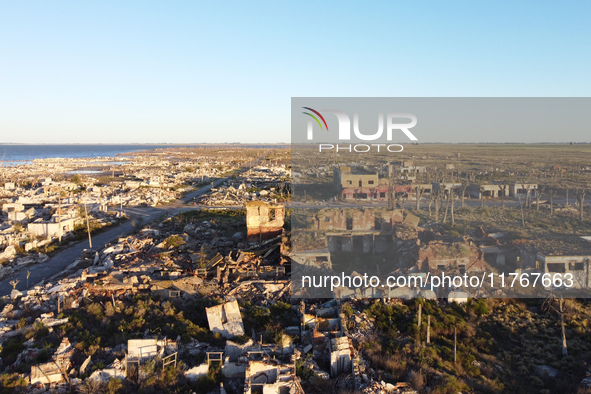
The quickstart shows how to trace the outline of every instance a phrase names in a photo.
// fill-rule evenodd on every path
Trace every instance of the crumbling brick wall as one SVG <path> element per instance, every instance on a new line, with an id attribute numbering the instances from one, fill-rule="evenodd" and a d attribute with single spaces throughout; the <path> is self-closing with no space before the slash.
<path id="1" fill-rule="evenodd" d="M 350 221 L 350 226 L 347 225 L 347 211 L 340 209 L 331 209 L 329 210 L 324 210 L 319 214 L 314 217 L 314 227 L 319 230 L 330 231 L 344 231 L 351 230 L 358 231 L 381 230 L 390 231 L 394 226 L 405 222 L 402 210 L 386 211 L 362 210 L 355 210 L 349 211 Z"/>
<path id="2" fill-rule="evenodd" d="M 366 211 L 354 211 L 352 214 L 352 230 L 364 231 L 368 230 L 375 229 L 375 214 L 373 211 L 369 211 L 365 210 Z"/>
<path id="3" fill-rule="evenodd" d="M 347 225 L 346 221 L 347 219 L 345 211 L 340 209 L 332 209 L 330 210 L 323 211 L 321 215 L 317 215 L 314 219 L 315 228 L 322 230 L 347 230 Z"/>
<path id="4" fill-rule="evenodd" d="M 395 226 L 403 222 L 403 214 L 401 210 L 396 210 L 392 211 L 385 211 L 381 213 L 380 228 L 383 231 L 389 231 Z"/>
<path id="5" fill-rule="evenodd" d="M 466 244 L 453 243 L 453 244 L 440 241 L 431 241 L 426 246 L 421 248 L 418 252 L 418 266 L 420 270 L 424 271 L 428 270 L 432 272 L 436 272 L 441 270 L 445 271 L 449 271 L 456 265 L 468 272 L 481 272 L 486 270 L 486 266 L 484 262 L 484 253 L 479 249 Z M 463 254 L 454 254 L 453 248 L 459 245 L 462 246 Z"/>
<path id="6" fill-rule="evenodd" d="M 246 209 L 247 231 L 247 237 L 249 241 L 260 241 L 272 238 L 282 233 L 284 222 L 284 205 L 274 205 L 261 201 L 253 201 L 245 204 Z"/>

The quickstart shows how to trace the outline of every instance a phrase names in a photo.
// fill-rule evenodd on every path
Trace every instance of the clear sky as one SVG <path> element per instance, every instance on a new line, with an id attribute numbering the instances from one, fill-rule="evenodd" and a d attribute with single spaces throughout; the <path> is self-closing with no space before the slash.
<path id="1" fill-rule="evenodd" d="M 498 1 L 375 1 L 297 1 L 141 1 L 5 1 L 0 3 L 0 142 L 43 143 L 97 143 L 290 142 L 290 97 L 296 96 L 547 96 L 578 97 L 591 95 L 591 1 Z"/>

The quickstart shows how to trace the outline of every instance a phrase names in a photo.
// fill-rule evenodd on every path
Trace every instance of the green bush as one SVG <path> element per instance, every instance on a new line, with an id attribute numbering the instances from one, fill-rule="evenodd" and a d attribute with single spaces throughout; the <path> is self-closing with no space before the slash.
<path id="1" fill-rule="evenodd" d="M 1 394 L 18 393 L 25 392 L 25 390 L 28 385 L 28 381 L 17 373 L 6 373 L 0 375 L 0 389 L 2 389 Z"/>
<path id="2" fill-rule="evenodd" d="M 114 394 L 116 393 L 123 387 L 121 379 L 111 378 L 108 383 L 107 388 L 107 393 L 110 394 Z"/>
<path id="3" fill-rule="evenodd" d="M 171 235 L 164 241 L 164 245 L 166 249 L 172 248 L 170 247 L 175 248 L 185 244 L 185 242 L 181 236 L 177 235 Z"/>

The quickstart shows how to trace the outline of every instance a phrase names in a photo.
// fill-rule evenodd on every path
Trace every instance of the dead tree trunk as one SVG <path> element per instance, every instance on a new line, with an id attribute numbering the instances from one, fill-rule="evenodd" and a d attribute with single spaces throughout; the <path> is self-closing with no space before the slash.
<path id="1" fill-rule="evenodd" d="M 395 190 L 394 185 L 392 179 L 391 179 L 389 184 L 388 201 L 388 210 L 394 210 L 395 208 Z"/>
<path id="2" fill-rule="evenodd" d="M 554 215 L 554 211 L 553 200 L 557 193 L 557 191 L 555 190 L 549 190 L 548 195 L 549 193 L 550 201 L 550 216 L 552 216 Z"/>
<path id="3" fill-rule="evenodd" d="M 564 316 L 564 300 L 561 295 L 559 307 L 560 313 L 561 322 L 562 340 L 562 354 L 563 356 L 567 356 L 568 354 L 566 337 L 565 333 Z"/>
<path id="4" fill-rule="evenodd" d="M 579 222 L 582 223 L 584 214 L 584 203 L 586 191 L 584 189 L 580 189 L 577 193 L 577 201 L 579 205 Z"/>
<path id="5" fill-rule="evenodd" d="M 520 204 L 522 220 L 522 226 L 525 227 L 524 210 L 523 203 L 522 205 L 521 199 L 519 194 L 518 196 L 519 202 Z"/>
<path id="6" fill-rule="evenodd" d="M 422 304 L 419 304 L 418 313 L 418 341 L 420 347 L 421 341 L 421 335 L 422 317 Z"/>
<path id="7" fill-rule="evenodd" d="M 507 185 L 505 185 L 499 186 L 501 197 L 502 207 L 505 208 L 505 197 Z"/>
<path id="8" fill-rule="evenodd" d="M 424 190 L 422 187 L 417 186 L 416 189 L 416 210 L 419 211 L 420 209 L 420 200 L 423 194 Z"/>
<path id="9" fill-rule="evenodd" d="M 536 194 L 536 211 L 539 211 L 540 200 L 543 192 L 544 192 L 546 187 L 544 186 L 540 188 L 539 188 Z"/>
<path id="10" fill-rule="evenodd" d="M 452 191 L 450 195 L 451 201 L 451 223 L 453 227 L 455 225 L 454 208 L 454 197 L 453 188 Z"/>
<path id="11" fill-rule="evenodd" d="M 481 187 L 479 189 L 480 194 L 481 208 L 484 208 L 484 189 L 485 188 Z"/>
<path id="12" fill-rule="evenodd" d="M 445 223 L 447 218 L 449 208 L 451 199 L 449 194 L 447 197 L 447 202 L 444 216 L 443 223 Z"/>
<path id="13" fill-rule="evenodd" d="M 438 222 L 439 216 L 439 205 L 440 199 L 441 197 L 439 192 L 438 192 L 434 194 L 435 212 L 435 221 Z"/>
<path id="14" fill-rule="evenodd" d="M 466 185 L 461 185 L 459 189 L 460 191 L 461 203 L 461 207 L 464 208 L 465 206 L 465 197 Z"/>
<path id="15" fill-rule="evenodd" d="M 457 327 L 454 327 L 454 365 L 457 361 Z"/>
<path id="16" fill-rule="evenodd" d="M 561 345 L 562 355 L 567 357 L 568 353 L 566 337 L 564 320 L 566 312 L 565 307 L 564 300 L 562 295 L 557 299 L 552 293 L 544 302 L 543 309 L 552 311 L 558 314 L 559 319 L 560 317 L 562 347 Z"/>

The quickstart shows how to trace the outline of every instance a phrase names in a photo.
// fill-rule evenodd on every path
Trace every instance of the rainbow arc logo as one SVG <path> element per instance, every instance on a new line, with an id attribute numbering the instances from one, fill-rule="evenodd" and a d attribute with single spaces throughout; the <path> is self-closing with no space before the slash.
<path id="1" fill-rule="evenodd" d="M 312 112 L 317 115 L 321 119 L 325 126 L 327 131 L 328 131 L 328 127 L 326 122 L 323 116 L 317 111 L 311 108 L 307 107 L 301 107 Z M 301 112 L 313 118 L 319 125 L 321 129 L 322 131 L 323 129 L 322 124 L 321 124 L 319 119 L 315 116 L 312 114 L 308 112 Z"/>

